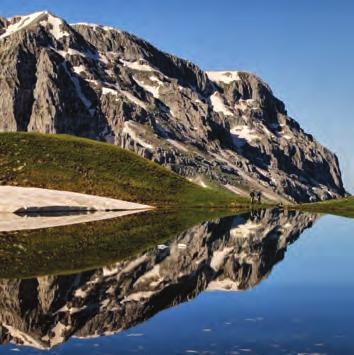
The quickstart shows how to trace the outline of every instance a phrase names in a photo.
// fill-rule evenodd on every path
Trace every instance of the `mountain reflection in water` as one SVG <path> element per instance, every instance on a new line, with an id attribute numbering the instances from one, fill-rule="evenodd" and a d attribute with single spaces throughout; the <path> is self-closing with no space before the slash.
<path id="1" fill-rule="evenodd" d="M 150 318 L 160 311 L 196 297 L 199 293 L 209 290 L 222 290 L 239 291 L 254 287 L 269 275 L 274 265 L 283 259 L 288 245 L 296 241 L 305 229 L 311 227 L 317 216 L 293 211 L 264 210 L 254 213 L 224 218 L 200 224 L 180 234 L 173 240 L 130 259 L 99 269 L 66 276 L 48 276 L 30 279 L 0 280 L 0 340 L 1 344 L 12 343 L 43 349 L 48 349 L 63 343 L 71 337 L 86 338 L 112 334 L 134 326 Z"/>

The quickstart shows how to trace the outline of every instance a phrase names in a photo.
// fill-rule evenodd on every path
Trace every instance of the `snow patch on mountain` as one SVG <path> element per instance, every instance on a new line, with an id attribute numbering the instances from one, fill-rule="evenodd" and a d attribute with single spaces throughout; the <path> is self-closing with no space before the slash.
<path id="1" fill-rule="evenodd" d="M 99 29 L 106 31 L 113 31 L 118 33 L 122 33 L 122 31 L 114 27 L 105 25 L 101 25 L 90 23 L 82 22 L 78 22 L 80 23 L 73 23 L 69 25 L 72 26 L 85 26 L 90 27 L 96 30 Z"/>
<path id="2" fill-rule="evenodd" d="M 150 65 L 144 62 L 138 61 L 136 61 L 132 62 L 121 59 L 120 60 L 124 66 L 129 68 L 133 70 L 142 71 L 146 71 L 153 72 L 157 70 Z"/>
<path id="3" fill-rule="evenodd" d="M 231 111 L 226 105 L 224 101 L 224 100 L 219 92 L 215 92 L 210 96 L 210 100 L 212 107 L 215 112 L 222 113 L 226 116 L 232 116 L 234 115 Z"/>
<path id="4" fill-rule="evenodd" d="M 62 64 L 66 72 L 71 79 L 74 85 L 77 95 L 88 110 L 92 105 L 92 102 L 84 95 L 80 84 L 79 77 L 78 77 L 74 74 L 73 76 L 72 74 L 67 67 L 67 63 L 66 62 Z"/>
<path id="5" fill-rule="evenodd" d="M 49 13 L 48 14 L 48 19 L 41 22 L 39 23 L 45 26 L 48 22 L 51 26 L 51 30 L 50 31 L 53 36 L 58 40 L 59 40 L 66 36 L 69 36 L 70 34 L 68 31 L 64 30 L 63 31 L 64 21 L 59 18 L 54 16 Z"/>
<path id="6" fill-rule="evenodd" d="M 121 90 L 121 93 L 131 102 L 139 106 L 145 110 L 147 110 L 147 105 L 141 100 L 129 92 L 124 90 Z"/>
<path id="7" fill-rule="evenodd" d="M 140 80 L 135 77 L 133 77 L 135 82 L 142 88 L 146 91 L 152 94 L 154 98 L 159 99 L 159 93 L 160 85 L 155 86 L 147 84 Z"/>
<path id="8" fill-rule="evenodd" d="M 233 135 L 237 138 L 246 140 L 248 143 L 252 143 L 252 141 L 257 140 L 261 138 L 259 134 L 253 129 L 249 128 L 248 126 L 242 125 L 240 126 L 236 126 L 231 129 L 230 132 Z"/>
<path id="9" fill-rule="evenodd" d="M 210 80 L 211 80 L 217 83 L 220 82 L 227 84 L 228 84 L 234 81 L 238 81 L 242 79 L 240 77 L 238 71 L 208 71 L 206 72 Z"/>
<path id="10" fill-rule="evenodd" d="M 41 11 L 41 12 L 32 13 L 32 14 L 24 16 L 18 16 L 7 19 L 12 23 L 6 28 L 5 34 L 4 32 L 0 37 L 1 40 L 1 38 L 5 38 L 15 33 L 28 27 L 39 19 L 48 14 L 49 13 L 45 11 Z"/>
<path id="11" fill-rule="evenodd" d="M 62 19 L 53 15 L 47 11 L 42 11 L 27 15 L 9 18 L 10 25 L 6 28 L 4 33 L 0 37 L 0 39 L 8 37 L 13 34 L 22 30 L 24 30 L 37 23 L 43 26 L 47 26 L 49 24 L 50 29 L 49 31 L 57 40 L 61 40 L 64 36 L 70 36 L 70 33 L 64 29 L 65 23 Z"/>

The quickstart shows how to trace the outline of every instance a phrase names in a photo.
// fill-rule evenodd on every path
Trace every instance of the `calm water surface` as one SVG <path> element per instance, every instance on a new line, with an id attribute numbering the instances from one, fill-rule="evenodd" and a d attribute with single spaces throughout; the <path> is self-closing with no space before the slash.
<path id="1" fill-rule="evenodd" d="M 31 354 L 221 354 L 354 354 L 354 220 L 330 216 L 319 216 L 292 212 L 264 211 L 260 213 L 223 218 L 200 224 L 178 235 L 173 239 L 127 260 L 106 267 L 71 275 L 50 276 L 28 279 L 2 279 L 0 283 L 0 354 L 19 352 Z"/>

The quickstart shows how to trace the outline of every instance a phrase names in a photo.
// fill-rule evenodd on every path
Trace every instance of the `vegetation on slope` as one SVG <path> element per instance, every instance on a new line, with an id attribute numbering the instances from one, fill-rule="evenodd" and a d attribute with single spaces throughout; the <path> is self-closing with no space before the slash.
<path id="1" fill-rule="evenodd" d="M 298 208 L 305 211 L 312 212 L 324 213 L 337 215 L 345 217 L 354 218 L 354 197 L 351 196 L 346 198 L 340 199 L 329 200 L 316 203 L 312 203 L 300 205 Z"/>
<path id="2" fill-rule="evenodd" d="M 95 141 L 66 135 L 48 135 L 29 133 L 0 133 L 0 184 L 27 187 L 37 187 L 77 192 L 97 195 L 163 207 L 190 206 L 216 207 L 223 206 L 233 207 L 242 204 L 247 203 L 247 199 L 239 197 L 225 190 L 199 187 L 174 173 L 156 164 L 133 153 L 110 144 Z"/>

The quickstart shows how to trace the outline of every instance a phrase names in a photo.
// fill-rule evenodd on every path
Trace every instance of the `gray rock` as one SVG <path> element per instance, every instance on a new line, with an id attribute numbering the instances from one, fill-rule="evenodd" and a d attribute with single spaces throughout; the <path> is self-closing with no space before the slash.
<path id="1" fill-rule="evenodd" d="M 66 133 L 114 143 L 165 166 L 179 174 L 202 184 L 213 182 L 245 195 L 250 188 L 263 191 L 265 196 L 272 200 L 302 202 L 340 197 L 345 195 L 337 157 L 304 132 L 296 122 L 288 116 L 283 103 L 275 97 L 267 84 L 253 74 L 241 72 L 206 73 L 192 63 L 161 51 L 145 41 L 125 32 L 103 26 L 82 24 L 72 26 L 46 11 L 29 16 L 0 20 L 0 131 L 33 131 L 47 133 Z"/>

